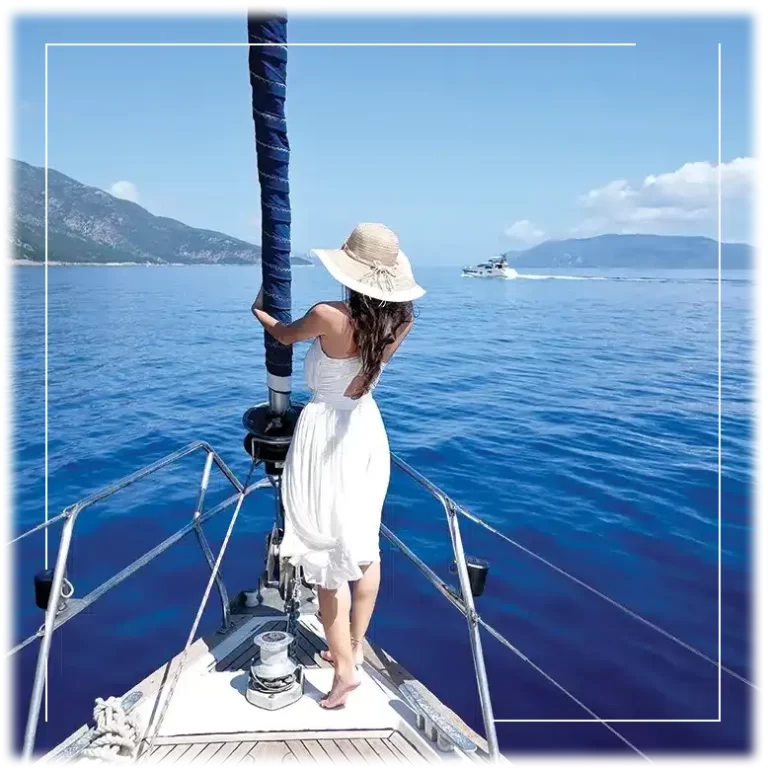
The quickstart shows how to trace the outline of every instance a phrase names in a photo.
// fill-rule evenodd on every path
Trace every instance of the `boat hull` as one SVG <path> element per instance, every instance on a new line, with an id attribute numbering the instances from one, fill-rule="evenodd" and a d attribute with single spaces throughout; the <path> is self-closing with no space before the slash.
<path id="1" fill-rule="evenodd" d="M 505 280 L 514 279 L 519 276 L 515 269 L 511 268 L 504 268 L 506 269 L 489 272 L 476 272 L 464 270 L 462 274 L 463 277 L 494 279 L 501 279 Z"/>

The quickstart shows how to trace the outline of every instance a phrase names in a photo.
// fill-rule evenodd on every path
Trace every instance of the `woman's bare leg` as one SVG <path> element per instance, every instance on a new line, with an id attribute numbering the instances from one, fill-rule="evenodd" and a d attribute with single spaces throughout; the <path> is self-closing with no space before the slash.
<path id="1" fill-rule="evenodd" d="M 375 562 L 362 566 L 363 577 L 353 584 L 351 611 L 351 638 L 356 657 L 362 663 L 363 653 L 363 643 L 374 609 L 379 589 L 381 569 L 380 562 Z"/>
<path id="2" fill-rule="evenodd" d="M 355 663 L 359 665 L 363 663 L 364 648 L 363 641 L 370 622 L 379 590 L 381 569 L 379 561 L 361 566 L 363 573 L 362 578 L 354 582 L 352 587 L 350 632 L 352 649 Z M 322 652 L 323 659 L 335 664 L 335 658 L 332 645 L 329 652 Z M 321 603 L 321 614 L 323 609 Z"/>
<path id="3" fill-rule="evenodd" d="M 318 589 L 320 615 L 329 647 L 333 656 L 336 670 L 332 690 L 320 705 L 328 707 L 342 706 L 347 695 L 357 684 L 350 632 L 350 594 L 349 585 L 345 583 L 336 590 Z"/>

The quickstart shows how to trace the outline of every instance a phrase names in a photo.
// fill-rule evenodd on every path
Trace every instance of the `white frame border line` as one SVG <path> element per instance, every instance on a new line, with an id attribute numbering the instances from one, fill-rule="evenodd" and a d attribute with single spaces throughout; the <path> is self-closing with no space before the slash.
<path id="1" fill-rule="evenodd" d="M 328 43 L 153 43 L 45 43 L 45 254 L 44 287 L 45 334 L 44 353 L 45 396 L 44 415 L 45 420 L 44 489 L 45 522 L 49 520 L 48 505 L 48 48 L 241 48 L 264 47 L 305 48 L 636 48 L 638 43 L 558 43 L 554 42 L 528 43 L 354 43 L 348 42 Z M 722 495 L 722 43 L 718 43 L 717 50 L 717 534 L 718 538 L 717 557 L 718 604 L 717 609 L 717 718 L 689 719 L 585 719 L 522 719 L 494 718 L 495 723 L 722 723 Z M 48 569 L 48 529 L 45 528 L 44 565 Z M 46 677 L 45 720 L 48 721 L 48 686 Z"/>
<path id="2" fill-rule="evenodd" d="M 285 43 L 207 42 L 120 42 L 110 43 L 88 42 L 76 43 L 57 42 L 44 44 L 49 47 L 397 47 L 401 48 L 416 47 L 454 47 L 461 48 L 490 47 L 606 47 L 610 48 L 625 47 L 636 47 L 638 43 L 630 42 L 467 42 L 290 42 Z"/>

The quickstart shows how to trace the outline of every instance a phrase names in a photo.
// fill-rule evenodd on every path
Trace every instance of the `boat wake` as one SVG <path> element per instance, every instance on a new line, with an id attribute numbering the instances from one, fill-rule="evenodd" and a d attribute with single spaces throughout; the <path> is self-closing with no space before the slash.
<path id="1" fill-rule="evenodd" d="M 561 280 L 573 280 L 577 281 L 588 280 L 610 280 L 611 278 L 604 276 L 586 276 L 564 275 L 534 274 L 526 274 L 514 273 L 516 274 L 506 279 L 519 279 L 542 280 L 554 279 Z"/>
<path id="2" fill-rule="evenodd" d="M 511 268 L 507 268 L 502 271 L 496 271 L 493 275 L 465 273 L 461 276 L 467 278 L 492 277 L 497 280 L 555 280 L 578 281 L 600 281 L 650 283 L 686 283 L 693 282 L 718 284 L 718 282 L 748 284 L 752 281 L 748 278 L 738 278 L 724 277 L 720 278 L 696 277 L 689 278 L 681 277 L 641 276 L 625 276 L 613 275 L 609 276 L 589 275 L 535 274 L 522 274 Z"/>
<path id="3" fill-rule="evenodd" d="M 468 268 L 463 272 L 462 277 L 469 278 L 489 278 L 505 280 L 525 279 L 530 280 L 548 280 L 552 279 L 563 280 L 610 280 L 610 277 L 598 276 L 559 275 L 547 274 L 522 274 L 512 267 L 504 266 L 505 262 L 496 262 L 493 266 L 486 269 L 481 265 L 473 269 Z"/>

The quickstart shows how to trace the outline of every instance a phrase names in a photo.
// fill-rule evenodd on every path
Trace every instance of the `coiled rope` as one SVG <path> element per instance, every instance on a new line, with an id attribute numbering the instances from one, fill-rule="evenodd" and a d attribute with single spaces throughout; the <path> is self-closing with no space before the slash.
<path id="1" fill-rule="evenodd" d="M 95 735 L 91 742 L 81 753 L 81 758 L 112 763 L 129 763 L 134 760 L 139 740 L 137 723 L 135 717 L 131 714 L 127 713 L 120 699 L 115 697 L 111 697 L 107 699 L 97 698 L 94 709 Z"/>

